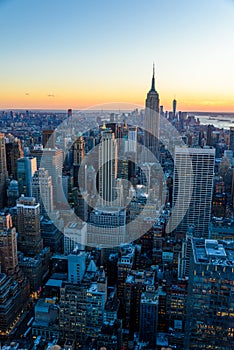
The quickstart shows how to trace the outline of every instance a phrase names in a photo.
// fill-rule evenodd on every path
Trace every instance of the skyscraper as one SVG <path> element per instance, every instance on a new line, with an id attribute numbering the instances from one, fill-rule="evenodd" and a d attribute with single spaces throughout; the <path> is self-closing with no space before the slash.
<path id="1" fill-rule="evenodd" d="M 115 180 L 117 176 L 117 144 L 114 135 L 110 129 L 103 129 L 101 136 L 101 142 L 99 146 L 99 176 L 98 181 L 99 185 L 100 205 L 103 206 L 111 206 L 114 199 L 114 194 Z"/>
<path id="2" fill-rule="evenodd" d="M 68 256 L 68 282 L 78 284 L 76 283 L 80 284 L 81 283 L 85 273 L 86 267 L 86 261 L 87 255 L 85 252 L 81 252 L 77 250 L 75 250 L 70 254 Z"/>
<path id="3" fill-rule="evenodd" d="M 192 226 L 189 226 L 187 232 L 186 231 L 186 236 L 182 243 L 182 251 L 179 256 L 178 261 L 178 278 L 181 279 L 185 277 L 189 277 L 189 273 L 190 259 L 192 249 L 191 244 L 194 232 L 194 226 L 190 225 Z"/>
<path id="4" fill-rule="evenodd" d="M 31 197 L 27 197 L 21 196 L 17 202 L 17 208 L 18 230 L 18 249 L 26 255 L 30 255 L 32 256 L 36 255 L 40 253 L 43 247 L 43 241 L 41 237 L 40 228 L 40 204 L 36 202 L 35 198 Z"/>
<path id="5" fill-rule="evenodd" d="M 0 209 L 4 207 L 6 192 L 5 194 L 6 188 L 6 180 L 8 175 L 7 171 L 6 158 L 5 147 L 5 143 L 4 134 L 2 133 L 0 133 Z"/>
<path id="6" fill-rule="evenodd" d="M 11 136 L 6 142 L 6 146 L 5 144 L 6 150 L 6 154 L 7 168 L 9 176 L 13 176 L 13 179 L 17 180 L 17 161 L 18 159 L 23 157 L 24 155 L 22 147 L 21 142 L 20 140 Z"/>
<path id="7" fill-rule="evenodd" d="M 76 249 L 83 250 L 86 242 L 87 234 L 87 223 L 85 222 L 75 223 L 77 222 L 69 222 L 64 228 L 64 233 L 63 237 L 64 241 L 63 242 L 64 254 L 67 255 L 71 253 Z"/>
<path id="8" fill-rule="evenodd" d="M 35 172 L 33 176 L 32 183 L 32 196 L 35 197 L 37 203 L 40 203 L 40 207 L 41 213 L 45 215 L 50 213 L 53 209 L 53 194 L 52 179 L 50 175 L 49 177 L 48 171 L 43 168 L 41 168 Z M 41 192 L 43 192 L 43 202 L 42 199 Z"/>
<path id="9" fill-rule="evenodd" d="M 86 292 L 86 336 L 95 337 L 96 335 L 97 334 L 101 332 L 101 330 L 103 323 L 103 318 L 105 303 L 105 299 L 106 297 L 105 292 L 99 290 L 99 288 L 98 283 L 93 283 L 90 287 Z"/>
<path id="10" fill-rule="evenodd" d="M 7 191 L 7 206 L 10 207 L 14 207 L 16 205 L 16 201 L 19 197 L 19 193 L 18 182 L 15 180 L 11 180 L 11 181 L 8 186 Z"/>
<path id="11" fill-rule="evenodd" d="M 212 137 L 213 129 L 214 129 L 213 125 L 208 125 L 207 128 L 207 135 L 206 139 L 207 137 L 206 143 L 208 146 L 212 146 L 213 142 Z"/>
<path id="12" fill-rule="evenodd" d="M 128 146 L 126 150 L 128 152 L 137 152 L 137 134 L 138 130 L 136 126 L 129 126 L 128 131 L 128 139 L 127 146 Z"/>
<path id="13" fill-rule="evenodd" d="M 176 116 L 176 112 L 177 102 L 175 98 L 173 101 L 173 114 L 174 118 Z"/>
<path id="14" fill-rule="evenodd" d="M 4 335 L 9 334 L 16 319 L 19 315 L 22 309 L 22 294 L 20 290 L 19 285 L 13 278 L 1 272 L 0 277 L 0 298 L 1 302 L 0 315 L 0 322 L 1 336 Z"/>
<path id="15" fill-rule="evenodd" d="M 84 173 L 84 167 L 81 169 L 80 167 L 83 159 L 85 155 L 85 145 L 84 140 L 82 135 L 79 135 L 79 136 L 76 140 L 73 145 L 73 175 L 74 187 L 83 187 L 84 189 L 84 184 L 80 184 L 78 180 L 78 174 L 80 170 L 83 171 L 82 175 L 79 177 L 83 179 Z"/>
<path id="16" fill-rule="evenodd" d="M 46 169 L 52 178 L 53 194 L 53 198 L 55 206 L 56 206 L 56 202 L 61 194 L 62 191 L 61 186 L 59 188 L 59 175 L 62 175 L 63 159 L 63 151 L 60 149 L 51 149 L 45 148 L 47 149 L 44 149 L 42 158 L 40 163 L 41 167 Z"/>
<path id="17" fill-rule="evenodd" d="M 85 155 L 85 145 L 84 140 L 82 135 L 79 135 L 76 141 L 74 142 L 73 147 L 73 164 L 78 164 L 80 165 Z"/>
<path id="18" fill-rule="evenodd" d="M 32 157 L 25 157 L 17 160 L 17 174 L 19 190 L 19 195 L 23 194 L 26 196 L 32 196 L 32 179 L 34 174 L 37 169 L 37 163 L 36 158 Z"/>
<path id="19" fill-rule="evenodd" d="M 160 125 L 159 102 L 159 95 L 155 88 L 155 69 L 153 66 L 153 72 L 152 83 L 151 88 L 147 95 L 146 101 L 146 105 L 144 121 L 144 126 L 145 132 L 144 141 L 145 147 L 149 149 L 153 154 L 155 156 L 159 155 L 158 154 L 159 145 L 160 129 Z"/>
<path id="20" fill-rule="evenodd" d="M 17 249 L 16 230 L 13 226 L 12 223 L 12 219 L 10 214 L 0 213 L 0 256 L 1 268 L 1 272 L 11 276 L 15 273 L 18 262 Z"/>
<path id="21" fill-rule="evenodd" d="M 55 134 L 54 130 L 43 130 L 42 133 L 42 140 L 43 148 L 53 148 L 51 149 L 55 148 Z"/>
<path id="22" fill-rule="evenodd" d="M 159 301 L 158 297 L 155 292 L 155 290 L 153 286 L 148 286 L 147 288 L 146 286 L 146 291 L 141 295 L 140 306 L 140 329 L 139 327 L 140 335 L 140 340 L 147 342 L 150 344 L 151 348 L 155 348 L 156 344 L 157 333 L 158 323 L 158 313 Z"/>
<path id="23" fill-rule="evenodd" d="M 230 127 L 230 144 L 229 149 L 233 151 L 234 154 L 234 127 Z"/>
<path id="24" fill-rule="evenodd" d="M 193 238 L 192 245 L 190 272 L 188 282 L 188 290 L 185 332 L 185 340 L 184 349 L 229 349 L 233 348 L 233 319 L 234 315 L 233 284 L 233 273 L 234 269 L 233 252 L 234 244 L 230 242 Z"/>
<path id="25" fill-rule="evenodd" d="M 214 166 L 215 158 L 215 149 L 209 147 L 197 148 L 175 147 L 174 166 L 173 206 L 173 213 L 172 218 L 173 228 L 177 227 L 177 231 L 186 233 L 189 225 L 194 225 L 195 229 L 194 235 L 197 237 L 204 237 L 208 238 L 208 230 L 211 213 L 211 209 L 213 189 Z"/>

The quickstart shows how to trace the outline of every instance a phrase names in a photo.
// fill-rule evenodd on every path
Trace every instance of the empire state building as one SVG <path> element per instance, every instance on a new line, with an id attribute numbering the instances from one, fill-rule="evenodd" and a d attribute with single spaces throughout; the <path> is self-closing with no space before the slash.
<path id="1" fill-rule="evenodd" d="M 147 149 L 153 153 L 153 155 L 157 157 L 159 152 L 159 146 L 160 128 L 160 124 L 159 101 L 159 95 L 155 88 L 155 69 L 153 65 L 153 72 L 152 83 L 151 88 L 147 95 L 146 101 L 146 105 L 144 121 L 144 127 L 145 131 L 144 140 L 144 144 Z"/>

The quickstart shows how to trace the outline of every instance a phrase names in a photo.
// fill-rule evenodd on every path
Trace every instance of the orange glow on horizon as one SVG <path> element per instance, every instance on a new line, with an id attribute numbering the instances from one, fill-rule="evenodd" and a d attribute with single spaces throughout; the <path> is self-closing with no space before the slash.
<path id="1" fill-rule="evenodd" d="M 75 110 L 88 109 L 110 109 L 110 106 L 116 105 L 115 109 L 130 109 L 126 106 L 132 105 L 131 109 L 137 108 L 140 109 L 144 108 L 146 95 L 143 89 L 136 91 L 131 90 L 128 93 L 127 88 L 120 91 L 114 91 L 110 89 L 109 91 L 99 90 L 93 90 L 91 95 L 87 88 L 81 91 L 73 86 L 68 90 L 59 90 L 55 91 L 51 89 L 46 93 L 41 89 L 30 91 L 26 89 L 20 91 L 16 89 L 11 91 L 0 91 L 0 109 L 36 109 L 65 110 L 70 107 Z M 214 96 L 202 94 L 196 94 L 192 95 L 181 92 L 176 95 L 177 105 L 177 111 L 217 112 L 234 113 L 234 102 L 232 96 Z M 172 111 L 172 102 L 174 96 L 169 95 L 167 91 L 159 91 L 160 101 L 160 105 L 164 105 L 164 111 Z"/>

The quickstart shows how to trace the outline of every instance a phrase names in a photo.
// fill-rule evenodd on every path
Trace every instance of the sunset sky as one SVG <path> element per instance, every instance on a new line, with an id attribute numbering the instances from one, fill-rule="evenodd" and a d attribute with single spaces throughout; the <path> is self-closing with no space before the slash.
<path id="1" fill-rule="evenodd" d="M 227 111 L 234 112 L 234 0 L 82 0 L 0 0 L 0 108 L 55 109 L 80 109 L 99 104 L 115 102 L 125 102 L 144 105 L 146 94 L 150 87 L 153 61 L 156 66 L 156 87 L 160 96 L 160 104 L 164 105 L 164 109 L 170 109 L 174 95 L 178 102 L 178 109 L 186 111 L 192 110 L 201 111 Z"/>

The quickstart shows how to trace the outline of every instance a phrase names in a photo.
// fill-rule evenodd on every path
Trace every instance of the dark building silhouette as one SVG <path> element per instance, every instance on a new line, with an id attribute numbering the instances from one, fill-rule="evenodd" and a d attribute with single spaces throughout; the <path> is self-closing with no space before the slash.
<path id="1" fill-rule="evenodd" d="M 160 126 L 159 100 L 159 95 L 155 88 L 155 71 L 153 67 L 153 72 L 152 83 L 151 88 L 147 95 L 145 106 L 146 107 L 145 111 L 144 124 L 145 133 L 144 138 L 144 144 L 146 148 L 150 150 L 153 154 L 154 156 L 158 155 L 159 148 Z"/>
<path id="2" fill-rule="evenodd" d="M 43 148 L 53 148 L 51 149 L 55 148 L 55 135 L 54 130 L 43 130 L 42 133 L 42 140 Z"/>
<path id="3" fill-rule="evenodd" d="M 8 175 L 13 177 L 13 179 L 17 180 L 17 161 L 18 159 L 23 157 L 24 155 L 21 143 L 22 142 L 18 139 L 13 137 L 9 139 L 5 146 L 6 148 L 6 158 Z"/>
<path id="4" fill-rule="evenodd" d="M 0 133 L 0 209 L 4 207 L 6 198 L 6 181 L 8 176 L 7 169 L 6 160 L 5 141 L 5 135 L 2 133 Z"/>

